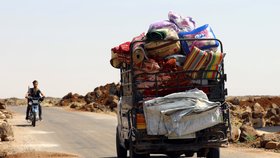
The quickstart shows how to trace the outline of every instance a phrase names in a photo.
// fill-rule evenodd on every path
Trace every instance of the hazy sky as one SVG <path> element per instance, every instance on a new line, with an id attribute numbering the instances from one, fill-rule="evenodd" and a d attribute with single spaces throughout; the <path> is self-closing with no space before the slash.
<path id="1" fill-rule="evenodd" d="M 155 21 L 167 19 L 167 12 L 172 10 L 184 16 L 192 16 L 199 26 L 205 24 L 210 24 L 217 37 L 223 41 L 225 54 L 227 52 L 225 68 L 228 78 L 227 87 L 230 95 L 252 95 L 257 94 L 280 95 L 280 52 L 278 46 L 280 47 L 280 0 L 274 0 L 210 0 L 143 0 L 139 1 L 125 0 L 104 0 L 100 1 L 90 0 L 0 0 L 0 52 L 1 56 L 0 67 L 0 98 L 9 97 L 23 97 L 33 79 L 38 79 L 42 91 L 47 95 L 61 97 L 70 91 L 85 94 L 98 86 L 106 83 L 119 81 L 119 71 L 110 66 L 111 47 L 130 40 L 135 36 L 147 30 L 150 23 Z"/>

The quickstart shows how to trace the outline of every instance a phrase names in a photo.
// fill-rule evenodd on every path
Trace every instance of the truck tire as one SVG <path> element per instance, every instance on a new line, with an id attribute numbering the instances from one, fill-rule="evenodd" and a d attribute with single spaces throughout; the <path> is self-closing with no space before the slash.
<path id="1" fill-rule="evenodd" d="M 120 142 L 119 131 L 118 130 L 118 126 L 116 129 L 116 144 L 117 158 L 127 158 L 127 149 L 122 146 Z"/>
<path id="2" fill-rule="evenodd" d="M 167 154 L 168 158 L 178 158 L 182 155 L 178 153 L 173 152 L 175 153 L 169 153 Z"/>
<path id="3" fill-rule="evenodd" d="M 131 148 L 129 151 L 130 156 L 129 154 L 130 158 L 150 158 L 150 155 L 148 154 L 139 154 L 135 153 Z"/>
<path id="4" fill-rule="evenodd" d="M 185 152 L 184 155 L 185 153 L 185 157 L 193 157 L 194 156 L 194 152 Z"/>
<path id="5" fill-rule="evenodd" d="M 218 148 L 210 148 L 208 153 L 207 154 L 206 158 L 220 158 L 220 149 Z"/>

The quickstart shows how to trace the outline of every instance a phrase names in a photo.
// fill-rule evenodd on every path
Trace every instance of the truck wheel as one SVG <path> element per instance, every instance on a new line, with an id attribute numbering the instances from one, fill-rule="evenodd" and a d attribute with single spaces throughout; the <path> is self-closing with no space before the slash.
<path id="1" fill-rule="evenodd" d="M 135 153 L 131 148 L 129 151 L 130 156 L 129 154 L 130 158 L 150 158 L 150 155 L 148 154 L 139 154 Z"/>
<path id="2" fill-rule="evenodd" d="M 176 153 L 169 153 L 167 154 L 168 158 L 179 158 L 181 155 L 182 154 Z"/>
<path id="3" fill-rule="evenodd" d="M 185 152 L 184 155 L 185 153 L 185 157 L 193 157 L 194 156 L 194 152 Z"/>
<path id="4" fill-rule="evenodd" d="M 206 158 L 220 158 L 220 149 L 218 148 L 210 148 L 208 153 L 207 154 Z"/>
<path id="5" fill-rule="evenodd" d="M 118 127 L 116 130 L 116 143 L 117 157 L 120 158 L 127 158 L 127 149 L 122 146 L 120 142 L 119 132 L 118 131 Z"/>

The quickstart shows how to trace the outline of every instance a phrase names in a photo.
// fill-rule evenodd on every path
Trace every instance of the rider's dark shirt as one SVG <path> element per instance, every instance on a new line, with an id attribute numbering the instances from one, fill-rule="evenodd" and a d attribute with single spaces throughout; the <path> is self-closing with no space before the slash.
<path id="1" fill-rule="evenodd" d="M 36 92 L 34 88 L 30 88 L 29 93 L 30 96 L 33 97 L 38 97 L 39 99 L 41 92 L 38 88 L 38 90 Z"/>

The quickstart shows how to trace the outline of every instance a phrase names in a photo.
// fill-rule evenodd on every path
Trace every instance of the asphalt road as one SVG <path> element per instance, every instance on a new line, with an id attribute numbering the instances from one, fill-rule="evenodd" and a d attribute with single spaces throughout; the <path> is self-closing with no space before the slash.
<path id="1" fill-rule="evenodd" d="M 62 108 L 52 107 L 43 107 L 43 121 L 39 122 L 36 127 L 31 127 L 29 123 L 24 120 L 25 107 L 14 106 L 10 106 L 9 109 L 15 112 L 14 117 L 11 123 L 14 125 L 15 136 L 17 141 L 16 146 L 21 150 L 31 150 L 50 151 L 70 153 L 78 155 L 83 158 L 116 158 L 115 141 L 115 130 L 117 121 L 115 116 L 85 112 L 70 111 Z M 280 154 L 258 150 L 235 148 L 230 147 L 221 149 L 221 157 L 224 158 L 279 158 Z M 162 158 L 166 156 L 153 155 L 154 158 Z"/>

